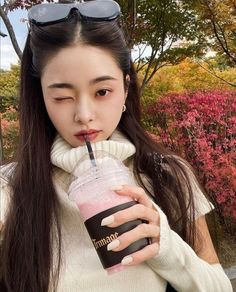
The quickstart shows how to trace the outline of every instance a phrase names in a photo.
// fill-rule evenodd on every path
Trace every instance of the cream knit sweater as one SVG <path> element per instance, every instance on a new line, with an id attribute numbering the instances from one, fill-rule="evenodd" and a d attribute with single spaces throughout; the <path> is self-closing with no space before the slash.
<path id="1" fill-rule="evenodd" d="M 155 205 L 160 215 L 161 229 L 160 252 L 155 258 L 139 265 L 134 267 L 127 267 L 122 271 L 110 276 L 107 275 L 100 262 L 93 245 L 85 228 L 79 211 L 75 204 L 69 200 L 67 192 L 71 181 L 71 176 L 78 162 L 87 152 L 86 147 L 71 148 L 62 138 L 58 136 L 55 141 L 52 149 L 51 160 L 55 166 L 54 181 L 61 205 L 62 233 L 62 262 L 57 292 L 102 292 L 106 291 L 117 292 L 142 292 L 147 291 L 154 292 L 165 291 L 168 280 L 176 290 L 190 292 L 195 291 L 220 292 L 232 292 L 232 287 L 220 264 L 211 265 L 200 259 L 190 247 L 173 231 L 170 228 L 166 217 L 159 207 Z M 128 160 L 135 152 L 134 146 L 124 137 L 120 133 L 116 131 L 112 136 L 109 141 L 104 141 L 93 144 L 93 151 L 103 150 L 116 157 L 126 164 Z M 0 211 L 0 220 L 4 222 L 7 209 L 9 194 L 9 188 L 6 180 L 2 177 L 1 182 Z M 197 206 L 197 216 L 203 215 L 211 210 L 209 205 L 200 190 L 195 185 L 195 194 Z M 55 243 L 54 254 L 55 259 L 58 251 Z"/>

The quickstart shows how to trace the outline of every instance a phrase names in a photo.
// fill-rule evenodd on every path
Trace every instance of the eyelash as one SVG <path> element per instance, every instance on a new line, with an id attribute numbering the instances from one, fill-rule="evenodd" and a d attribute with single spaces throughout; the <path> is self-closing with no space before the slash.
<path id="1" fill-rule="evenodd" d="M 53 99 L 56 101 L 61 101 L 73 98 L 71 97 L 57 97 Z"/>
<path id="2" fill-rule="evenodd" d="M 103 97 L 107 96 L 108 93 L 112 92 L 112 90 L 106 89 L 101 89 L 96 92 L 96 96 Z M 55 97 L 54 100 L 59 102 L 65 100 L 72 99 L 72 97 Z M 99 93 L 100 93 L 102 92 L 104 93 L 105 91 L 105 95 L 99 95 Z"/>
<path id="3" fill-rule="evenodd" d="M 107 94 L 111 92 L 111 90 L 104 88 L 105 89 L 101 89 L 96 92 L 96 96 L 104 97 L 108 95 Z M 97 95 L 102 92 L 106 92 L 105 95 Z"/>

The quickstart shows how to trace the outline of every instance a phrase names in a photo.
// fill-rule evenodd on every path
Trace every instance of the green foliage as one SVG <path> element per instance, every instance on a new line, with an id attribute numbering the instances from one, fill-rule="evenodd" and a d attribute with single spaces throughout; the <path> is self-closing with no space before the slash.
<path id="1" fill-rule="evenodd" d="M 235 12 L 236 10 L 236 4 L 235 0 L 201 0 L 199 1 L 189 1 L 194 3 L 193 8 L 196 12 L 196 18 L 198 19 L 200 27 L 203 33 L 207 35 L 208 43 L 209 47 L 216 52 L 218 56 L 223 62 L 229 66 L 234 67 L 236 64 L 236 16 Z"/>
<path id="2" fill-rule="evenodd" d="M 179 93 L 187 91 L 206 90 L 216 89 L 235 90 L 234 88 L 225 82 L 219 79 L 210 72 L 215 72 L 213 73 L 230 83 L 236 83 L 236 68 L 229 68 L 223 71 L 218 69 L 215 60 L 213 59 L 208 62 L 201 62 L 199 63 L 193 60 L 187 58 L 184 61 L 177 65 L 165 67 L 161 68 L 155 75 L 148 85 L 145 88 L 142 98 L 142 102 L 144 106 L 152 104 L 160 96 L 167 93 Z M 144 74 L 142 71 L 138 74 Z"/>
<path id="3" fill-rule="evenodd" d="M 119 0 L 124 16 L 124 26 L 129 42 L 130 49 L 137 45 L 140 49 L 141 46 L 148 46 L 151 51 L 149 55 L 140 53 L 137 59 L 137 72 L 143 68 L 146 73 L 142 75 L 141 90 L 149 83 L 156 71 L 164 65 L 173 64 L 177 64 L 187 57 L 200 56 L 202 55 L 205 44 L 202 40 L 203 36 L 199 28 L 199 24 L 196 19 L 195 12 L 190 4 L 193 1 L 163 0 L 136 1 L 136 7 L 133 1 L 129 1 Z"/>
<path id="4" fill-rule="evenodd" d="M 236 37 L 235 0 L 216 0 L 212 1 L 206 0 L 151 0 L 147 1 L 143 0 L 117 0 L 121 7 L 123 15 L 122 20 L 124 29 L 126 33 L 129 47 L 132 48 L 135 46 L 141 48 L 147 46 L 150 50 L 150 55 L 145 52 L 137 57 L 137 70 L 139 71 L 145 66 L 145 74 L 142 75 L 141 84 L 141 92 L 146 86 L 152 79 L 157 71 L 164 65 L 177 64 L 181 62 L 187 57 L 195 57 L 202 58 L 209 48 L 217 52 L 221 69 L 229 65 L 236 64 Z M 4 3 L 6 18 L 8 12 L 19 8 L 24 9 L 28 9 L 33 5 L 46 1 L 39 0 L 28 1 L 17 0 Z M 47 0 L 47 2 L 55 2 L 52 0 Z M 8 28 L 8 31 L 12 38 L 11 32 Z M 17 96 L 12 94 L 11 96 Z"/>
<path id="5" fill-rule="evenodd" d="M 1 128 L 2 132 L 3 152 L 3 159 L 6 160 L 13 158 L 17 146 L 18 140 L 19 131 L 18 116 L 18 112 L 11 106 L 3 113 L 1 113 Z"/>
<path id="6" fill-rule="evenodd" d="M 15 108 L 17 108 L 18 101 L 18 97 L 19 77 L 19 69 L 20 71 L 19 65 L 12 65 L 10 70 L 1 70 L 0 79 L 0 97 L 1 101 L 0 106 L 0 112 L 3 113 L 8 108 L 11 106 Z"/>
<path id="7" fill-rule="evenodd" d="M 12 65 L 10 70 L 1 70 L 0 79 L 0 112 L 1 116 L 0 121 L 1 133 L 2 137 L 1 138 L 1 142 L 3 147 L 4 148 L 0 150 L 3 151 L 1 159 L 8 159 L 12 158 L 17 144 L 19 128 L 18 127 L 18 114 L 17 110 L 18 106 L 18 98 L 19 76 L 19 69 L 20 71 L 19 65 Z"/>

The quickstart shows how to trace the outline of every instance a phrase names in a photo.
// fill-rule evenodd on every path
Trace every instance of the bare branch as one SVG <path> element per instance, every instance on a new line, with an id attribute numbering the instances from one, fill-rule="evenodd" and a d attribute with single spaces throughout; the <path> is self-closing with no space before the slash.
<path id="1" fill-rule="evenodd" d="M 196 63 L 203 69 L 213 76 L 227 84 L 233 87 L 236 87 L 236 84 L 230 82 L 221 77 L 214 72 L 215 71 L 210 70 L 202 65 L 198 62 Z"/>
<path id="2" fill-rule="evenodd" d="M 224 53 L 235 63 L 236 63 L 236 59 L 231 53 L 228 47 L 228 45 L 223 28 L 220 26 L 219 22 L 217 22 L 215 15 L 207 0 L 205 0 L 204 3 L 206 6 L 211 15 L 211 16 L 210 20 L 212 25 L 214 34 L 220 45 L 223 50 Z M 218 30 L 219 29 L 220 30 L 223 40 L 222 40 L 220 36 Z M 218 29 L 216 28 L 218 27 Z"/>
<path id="3" fill-rule="evenodd" d="M 162 62 L 160 65 L 160 60 L 161 60 L 163 56 L 166 51 L 169 51 L 173 44 L 173 39 L 172 39 L 168 47 L 164 50 L 164 48 L 165 44 L 163 42 L 163 44 L 159 58 L 155 59 L 153 63 L 155 64 L 153 70 L 152 70 L 150 75 L 146 78 L 145 83 L 146 86 L 152 78 L 159 69 L 163 67 L 168 65 L 170 63 L 166 62 Z"/>
<path id="4" fill-rule="evenodd" d="M 149 60 L 146 61 L 148 62 L 143 62 L 141 66 L 140 65 L 137 71 L 138 72 L 142 70 L 149 62 Z M 141 62 L 140 63 L 141 65 Z"/>
<path id="5" fill-rule="evenodd" d="M 134 59 L 134 63 L 135 63 L 139 60 L 140 60 L 146 49 L 148 45 L 147 43 L 146 43 L 143 50 L 139 47 L 138 48 L 139 52 L 138 57 Z"/>
<path id="6" fill-rule="evenodd" d="M 0 164 L 2 164 L 4 158 L 3 147 L 3 142 L 2 131 L 1 120 L 1 116 L 0 119 Z"/>
<path id="7" fill-rule="evenodd" d="M 216 27 L 217 24 L 219 28 L 219 24 L 215 23 L 217 22 L 211 21 L 213 26 L 214 33 L 220 45 L 227 56 L 235 63 L 236 63 L 236 58 L 234 58 L 228 48 L 228 44 L 227 44 L 225 36 L 223 32 L 222 30 L 222 36 L 224 40 L 224 43 L 223 42 L 219 35 Z M 223 44 L 225 43 L 225 45 Z"/>
<path id="8" fill-rule="evenodd" d="M 171 64 L 166 62 L 161 63 L 161 64 L 158 62 L 157 62 L 155 67 L 152 71 L 152 72 L 147 79 L 145 85 L 147 85 L 156 73 L 156 72 L 162 68 L 167 66 L 171 66 Z"/>
<path id="9" fill-rule="evenodd" d="M 150 58 L 148 59 L 147 68 L 145 72 L 145 73 L 142 84 L 141 88 L 142 86 L 143 88 L 143 84 L 146 84 L 146 79 L 148 78 L 149 72 L 150 71 L 156 56 L 158 51 L 157 49 L 152 48 L 152 52 Z"/>
<path id="10" fill-rule="evenodd" d="M 7 15 L 2 6 L 0 6 L 0 17 L 2 18 L 5 25 L 9 34 L 12 44 L 16 53 L 20 60 L 21 60 L 22 56 L 22 52 L 18 44 L 13 28 L 11 24 Z"/>

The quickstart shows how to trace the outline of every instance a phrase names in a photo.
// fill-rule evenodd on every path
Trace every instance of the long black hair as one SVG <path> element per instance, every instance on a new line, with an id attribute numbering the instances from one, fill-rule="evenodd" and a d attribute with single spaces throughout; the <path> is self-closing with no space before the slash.
<path id="1" fill-rule="evenodd" d="M 82 23 L 74 18 L 67 22 L 43 27 L 32 26 L 28 35 L 23 55 L 21 67 L 21 83 L 19 108 L 20 112 L 20 139 L 15 168 L 10 180 L 11 192 L 10 206 L 3 232 L 3 240 L 1 248 L 0 275 L 8 291 L 21 292 L 29 291 L 38 292 L 47 292 L 52 279 L 56 290 L 60 266 L 61 233 L 60 228 L 60 207 L 57 195 L 53 185 L 52 176 L 53 166 L 50 160 L 51 147 L 55 137 L 56 131 L 48 116 L 43 99 L 40 77 L 48 60 L 63 48 L 81 43 L 101 48 L 111 53 L 123 73 L 124 79 L 124 86 L 129 89 L 126 104 L 127 108 L 119 123 L 119 130 L 136 146 L 136 153 L 134 159 L 134 172 L 139 182 L 153 198 L 166 214 L 170 225 L 186 242 L 193 246 L 195 233 L 194 218 L 194 202 L 188 166 L 169 152 L 159 144 L 155 143 L 141 126 L 140 92 L 134 65 L 131 60 L 131 56 L 118 21 L 104 22 L 90 22 Z M 59 253 L 58 259 L 52 258 L 52 244 L 57 241 Z M 57 269 L 52 273 L 53 260 L 57 261 Z M 130 85 L 126 84 L 127 73 L 130 77 Z M 147 187 L 147 180 L 152 188 Z"/>

